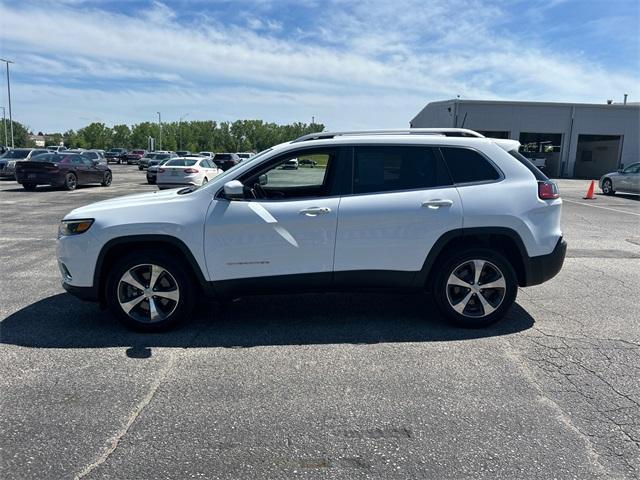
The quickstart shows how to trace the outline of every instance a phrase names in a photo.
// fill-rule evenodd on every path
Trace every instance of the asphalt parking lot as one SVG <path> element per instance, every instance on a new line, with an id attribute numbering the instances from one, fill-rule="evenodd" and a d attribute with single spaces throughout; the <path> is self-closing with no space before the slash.
<path id="1" fill-rule="evenodd" d="M 5 478 L 454 478 L 638 478 L 640 474 L 640 202 L 636 196 L 621 196 L 582 200 L 588 182 L 567 179 L 559 182 L 564 201 L 563 228 L 570 247 L 563 271 L 549 283 L 519 291 L 517 303 L 503 322 L 479 332 L 447 326 L 427 296 L 355 294 L 332 294 L 244 298 L 223 308 L 213 303 L 202 305 L 190 323 L 171 333 L 146 335 L 128 332 L 94 304 L 81 302 L 62 291 L 55 259 L 55 239 L 58 221 L 74 207 L 128 193 L 156 190 L 134 166 L 113 166 L 114 179 L 112 187 L 82 187 L 73 192 L 44 188 L 28 193 L 13 181 L 0 181 L 0 267 L 3 280 L 0 307 L 0 477 Z"/>

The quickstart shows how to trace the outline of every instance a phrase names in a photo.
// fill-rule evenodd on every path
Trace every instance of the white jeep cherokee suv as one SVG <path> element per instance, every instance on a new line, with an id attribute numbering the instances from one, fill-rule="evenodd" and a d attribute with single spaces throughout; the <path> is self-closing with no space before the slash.
<path id="1" fill-rule="evenodd" d="M 62 220 L 58 241 L 58 259 L 65 289 L 83 299 L 98 301 L 131 328 L 148 331 L 162 330 L 187 317 L 196 300 L 203 295 L 226 300 L 243 295 L 276 292 L 371 290 L 431 291 L 442 314 L 459 325 L 475 327 L 487 325 L 501 318 L 516 299 L 517 287 L 535 285 L 552 278 L 562 267 L 566 249 L 560 226 L 561 202 L 556 185 L 517 151 L 518 141 L 490 139 L 465 129 L 412 129 L 399 131 L 344 132 L 311 134 L 267 150 L 216 177 L 204 186 L 126 196 L 75 209 Z M 316 168 L 283 169 L 289 160 L 303 156 L 316 162 Z"/>

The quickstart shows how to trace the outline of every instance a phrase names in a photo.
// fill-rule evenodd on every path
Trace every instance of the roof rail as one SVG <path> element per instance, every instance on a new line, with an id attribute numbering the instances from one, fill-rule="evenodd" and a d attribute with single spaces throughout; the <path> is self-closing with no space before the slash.
<path id="1" fill-rule="evenodd" d="M 472 130 L 459 128 L 409 128 L 405 129 L 370 130 L 350 131 L 324 132 L 318 132 L 304 135 L 292 141 L 294 143 L 312 140 L 317 140 L 334 138 L 340 136 L 376 135 L 438 135 L 452 137 L 473 137 L 484 138 L 484 136 Z"/>

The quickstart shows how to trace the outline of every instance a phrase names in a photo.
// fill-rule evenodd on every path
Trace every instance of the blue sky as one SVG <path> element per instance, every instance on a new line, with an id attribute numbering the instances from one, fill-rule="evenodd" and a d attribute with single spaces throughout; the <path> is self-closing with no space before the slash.
<path id="1" fill-rule="evenodd" d="M 256 118 L 283 123 L 315 119 L 331 128 L 403 127 L 429 101 L 453 98 L 564 101 L 604 103 L 609 98 L 619 101 L 626 92 L 632 101 L 640 101 L 640 3 L 636 0 L 368 0 L 364 1 L 268 0 L 179 0 L 175 1 L 109 0 L 0 0 L 0 57 L 12 58 L 12 94 L 14 117 L 36 131 L 62 131 L 96 121 L 131 124 L 154 119 L 159 109 L 167 122 L 178 118 L 228 120 Z M 3 75 L 0 104 L 6 105 L 6 83 Z"/>

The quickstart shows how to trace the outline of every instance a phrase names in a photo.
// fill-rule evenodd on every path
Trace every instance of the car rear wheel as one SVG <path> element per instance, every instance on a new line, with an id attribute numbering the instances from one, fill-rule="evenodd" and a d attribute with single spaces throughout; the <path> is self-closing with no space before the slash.
<path id="1" fill-rule="evenodd" d="M 607 178 L 603 180 L 602 186 L 602 190 L 605 195 L 614 195 L 615 193 L 611 179 Z"/>
<path id="2" fill-rule="evenodd" d="M 103 179 L 101 183 L 102 186 L 110 186 L 112 182 L 112 176 L 111 172 L 105 172 Z"/>
<path id="3" fill-rule="evenodd" d="M 22 185 L 24 189 L 28 191 L 32 191 L 36 190 L 37 186 L 37 184 L 31 183 L 23 183 Z"/>
<path id="4" fill-rule="evenodd" d="M 72 173 L 68 173 L 65 177 L 65 181 L 64 186 L 66 190 L 70 190 L 71 191 L 76 189 L 77 185 L 77 177 Z"/>
<path id="5" fill-rule="evenodd" d="M 130 328 L 140 331 L 151 332 L 165 330 L 175 325 L 186 318 L 192 310 L 195 298 L 195 288 L 190 275 L 178 261 L 159 251 L 138 251 L 130 254 L 118 261 L 108 276 L 106 291 L 106 301 L 110 309 L 120 321 Z"/>
<path id="6" fill-rule="evenodd" d="M 204 184 L 208 183 L 208 179 L 206 176 L 203 180 L 202 185 L 206 185 Z"/>
<path id="7" fill-rule="evenodd" d="M 441 267 L 433 289 L 434 296 L 437 304 L 442 313 L 453 323 L 468 328 L 480 328 L 491 324 L 501 319 L 515 301 L 517 290 L 517 279 L 513 268 L 504 256 L 491 250 L 477 249 L 470 249 L 461 252 L 448 259 Z"/>

